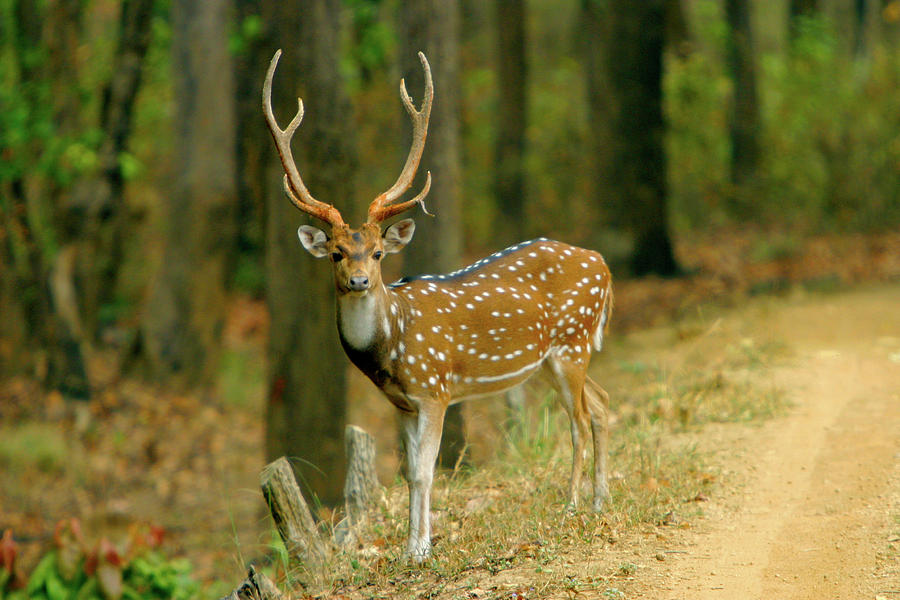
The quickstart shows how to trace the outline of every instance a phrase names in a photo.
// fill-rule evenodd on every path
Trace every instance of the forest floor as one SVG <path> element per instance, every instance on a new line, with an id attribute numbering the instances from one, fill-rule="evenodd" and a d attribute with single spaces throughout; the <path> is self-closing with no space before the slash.
<path id="1" fill-rule="evenodd" d="M 596 531 L 577 544 L 519 539 L 511 550 L 497 550 L 503 566 L 452 569 L 439 562 L 421 574 L 402 572 L 383 587 L 336 585 L 333 592 L 351 597 L 410 596 L 485 598 L 869 598 L 900 599 L 900 284 L 900 236 L 763 242 L 733 236 L 708 240 L 678 250 L 696 274 L 680 280 L 622 282 L 617 289 L 616 324 L 607 349 L 595 359 L 592 371 L 611 393 L 618 425 L 611 432 L 614 505 L 638 493 L 658 516 L 634 517 L 613 506 L 614 514 L 597 521 L 553 513 L 566 531 L 579 527 Z M 257 478 L 263 462 L 264 363 L 262 357 L 266 320 L 261 302 L 235 301 L 227 333 L 228 353 L 218 387 L 207 394 L 161 392 L 139 381 L 109 379 L 90 403 L 73 405 L 21 378 L 0 384 L 0 530 L 12 528 L 22 547 L 25 567 L 50 545 L 55 521 L 76 515 L 83 521 L 88 538 L 123 535 L 136 522 L 164 526 L 168 552 L 189 558 L 211 597 L 225 593 L 242 578 L 246 564 L 270 554 L 272 531 L 262 507 Z M 654 476 L 623 466 L 632 435 L 630 423 L 665 422 L 666 431 L 654 438 L 657 455 L 685 447 L 702 459 L 686 469 L 684 492 L 669 480 L 682 476 L 664 464 Z M 460 514 L 482 510 L 471 501 L 506 493 L 495 484 L 442 477 L 436 482 L 436 505 L 463 502 Z M 551 501 L 562 506 L 568 447 L 539 471 L 552 472 Z M 449 553 L 453 527 L 473 528 L 446 508 L 446 519 L 436 519 L 436 553 Z M 687 415 L 684 402 L 718 402 L 723 389 L 732 394 L 720 417 Z M 391 458 L 380 464 L 382 482 L 391 485 L 388 497 L 403 498 Z M 740 406 L 741 398 L 767 398 L 770 389 L 782 399 L 770 411 Z M 351 406 L 351 419 L 371 429 L 375 417 L 365 409 Z M 476 465 L 491 459 L 490 441 L 472 444 Z M 399 544 L 404 511 L 396 509 L 397 520 L 386 544 Z M 388 430 L 379 440 L 379 450 L 388 455 L 394 437 Z M 510 503 L 502 499 L 484 513 L 491 519 Z M 682 391 L 653 392 L 660 382 Z M 553 536 L 552 517 L 542 531 Z"/>

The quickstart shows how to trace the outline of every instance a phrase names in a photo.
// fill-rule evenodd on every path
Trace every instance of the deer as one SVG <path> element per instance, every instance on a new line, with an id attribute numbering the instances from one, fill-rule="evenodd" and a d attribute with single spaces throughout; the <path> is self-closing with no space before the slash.
<path id="1" fill-rule="evenodd" d="M 430 66 L 423 52 L 417 53 L 425 74 L 425 95 L 418 110 L 401 78 L 400 97 L 413 125 L 413 138 L 407 159 L 395 183 L 369 203 L 367 221 L 357 228 L 348 227 L 336 206 L 316 200 L 305 187 L 292 155 L 291 140 L 304 115 L 302 99 L 298 98 L 298 110 L 285 129 L 279 127 L 271 106 L 272 81 L 281 53 L 278 49 L 269 64 L 263 87 L 263 112 L 284 169 L 283 189 L 293 206 L 330 226 L 330 232 L 305 224 L 297 230 L 302 247 L 314 257 L 330 259 L 336 292 L 336 318 L 340 342 L 350 361 L 374 383 L 399 412 L 405 458 L 403 467 L 409 495 L 409 528 L 404 557 L 420 564 L 431 556 L 431 492 L 445 413 L 450 404 L 511 389 L 539 372 L 548 375 L 569 418 L 573 452 L 568 507 L 578 508 L 588 436 L 593 436 L 593 511 L 602 512 L 610 496 L 607 478 L 609 394 L 586 374 L 593 349 L 600 352 L 613 307 L 612 275 L 600 253 L 544 238 L 519 243 L 449 274 L 412 276 L 386 285 L 382 278 L 381 260 L 404 249 L 414 236 L 415 222 L 407 217 L 381 229 L 384 222 L 418 205 L 428 215 L 424 202 L 432 183 L 430 170 L 420 192 L 409 200 L 401 200 L 413 183 L 424 150 L 434 90 Z"/>

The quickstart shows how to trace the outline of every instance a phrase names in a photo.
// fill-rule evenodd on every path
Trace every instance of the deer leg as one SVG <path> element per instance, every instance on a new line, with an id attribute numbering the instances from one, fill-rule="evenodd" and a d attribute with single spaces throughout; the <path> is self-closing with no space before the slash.
<path id="1" fill-rule="evenodd" d="M 403 428 L 406 453 L 406 474 L 409 490 L 409 536 L 404 556 L 418 563 L 424 561 L 431 554 L 430 498 L 435 464 L 439 449 L 445 410 L 442 403 L 429 406 L 423 405 L 417 414 L 403 414 L 401 418 Z"/>
<path id="2" fill-rule="evenodd" d="M 608 484 L 608 429 L 609 397 L 607 392 L 589 377 L 586 377 L 583 393 L 586 401 L 586 406 L 589 412 L 594 446 L 594 469 L 593 478 L 594 490 L 593 511 L 602 512 L 605 502 L 609 499 L 610 495 Z"/>
<path id="3" fill-rule="evenodd" d="M 570 429 L 573 447 L 573 458 L 570 482 L 570 497 L 569 508 L 574 509 L 578 507 L 580 490 L 582 479 L 585 450 L 585 446 L 589 432 L 589 420 L 583 396 L 584 378 L 584 368 L 555 356 L 548 360 L 554 386 L 561 397 L 562 403 L 570 419 Z"/>

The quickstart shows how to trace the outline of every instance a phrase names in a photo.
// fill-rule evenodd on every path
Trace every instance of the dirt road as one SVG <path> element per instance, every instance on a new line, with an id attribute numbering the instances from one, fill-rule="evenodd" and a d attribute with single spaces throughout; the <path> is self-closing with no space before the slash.
<path id="1" fill-rule="evenodd" d="M 789 343 L 794 356 L 772 373 L 773 380 L 788 392 L 793 404 L 787 415 L 755 427 L 732 426 L 728 433 L 710 433 L 711 443 L 726 473 L 743 484 L 723 491 L 724 498 L 714 498 L 701 522 L 691 531 L 677 538 L 632 595 L 657 599 L 900 599 L 900 286 L 806 300 L 759 315 L 763 334 Z"/>

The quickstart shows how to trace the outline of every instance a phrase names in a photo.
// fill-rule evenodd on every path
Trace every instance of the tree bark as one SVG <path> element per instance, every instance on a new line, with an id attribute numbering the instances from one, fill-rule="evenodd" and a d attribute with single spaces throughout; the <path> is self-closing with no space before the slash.
<path id="1" fill-rule="evenodd" d="M 631 270 L 638 276 L 653 274 L 671 277 L 679 272 L 671 245 L 667 209 L 666 157 L 663 144 L 665 129 L 662 108 L 663 51 L 665 39 L 665 0 L 650 0 L 639 2 L 616 0 L 608 4 L 610 35 L 605 46 L 607 58 L 606 64 L 616 103 L 612 116 L 614 143 L 611 162 L 611 180 L 618 185 L 619 211 L 635 237 L 635 247 L 631 259 Z"/>
<path id="2" fill-rule="evenodd" d="M 799 25 L 803 18 L 807 18 L 815 15 L 819 9 L 819 0 L 790 0 L 789 5 L 789 17 L 788 22 L 790 39 L 794 40 L 799 33 Z"/>
<path id="3" fill-rule="evenodd" d="M 173 39 L 173 71 L 175 75 L 176 135 L 173 188 L 168 196 L 163 267 L 151 292 L 143 327 L 145 345 L 153 375 L 165 378 L 176 376 L 186 383 L 203 384 L 210 380 L 218 361 L 221 335 L 225 313 L 225 287 L 234 229 L 235 180 L 233 83 L 227 41 L 229 3 L 225 0 L 194 1 L 174 0 L 172 7 Z"/>
<path id="4" fill-rule="evenodd" d="M 237 235 L 238 252 L 262 272 L 264 268 L 265 225 L 267 185 L 267 168 L 272 160 L 272 141 L 261 121 L 260 100 L 261 76 L 275 49 L 274 29 L 276 20 L 272 15 L 274 9 L 269 2 L 260 2 L 256 0 L 234 0 L 238 30 L 243 30 L 244 23 L 257 22 L 261 30 L 253 34 L 247 33 L 244 46 L 233 55 L 235 82 L 235 99 L 237 115 L 236 131 L 237 179 L 238 200 L 237 211 L 238 230 Z M 301 9 L 298 2 L 284 2 L 286 6 L 299 13 Z"/>
<path id="5" fill-rule="evenodd" d="M 282 167 L 270 149 L 266 194 L 266 296 L 270 314 L 267 432 L 267 457 L 285 455 L 299 458 L 293 463 L 302 487 L 327 506 L 341 504 L 344 478 L 343 440 L 346 417 L 346 370 L 348 363 L 340 344 L 335 325 L 334 285 L 329 262 L 312 259 L 299 245 L 295 228 L 306 221 L 285 197 L 281 187 Z M 265 16 L 276 46 L 286 48 L 273 83 L 273 106 L 283 125 L 296 113 L 298 93 L 304 100 L 305 117 L 294 139 L 294 155 L 304 180 L 313 195 L 324 202 L 337 204 L 342 210 L 353 198 L 353 175 L 356 167 L 352 111 L 341 79 L 338 64 L 340 53 L 340 2 L 336 0 L 307 0 L 301 4 L 271 2 L 264 5 Z M 267 62 L 260 66 L 258 95 Z"/>
<path id="6" fill-rule="evenodd" d="M 589 136 L 586 171 L 591 179 L 591 191 L 594 201 L 611 220 L 618 207 L 616 182 L 612 179 L 615 142 L 613 127 L 613 116 L 617 110 L 606 57 L 606 45 L 610 43 L 611 30 L 609 3 L 596 0 L 582 0 L 581 15 L 581 50 L 585 62 Z"/>
<path id="7" fill-rule="evenodd" d="M 2 299 L 16 303 L 24 324 L 20 331 L 4 326 L 3 330 L 19 335 L 24 347 L 11 349 L 19 366 L 31 361 L 35 373 L 46 388 L 59 390 L 67 398 L 86 399 L 90 393 L 81 327 L 70 287 L 60 286 L 62 269 L 71 265 L 70 256 L 57 250 L 69 237 L 73 221 L 66 194 L 58 178 L 35 170 L 30 166 L 42 158 L 44 146 L 40 131 L 49 130 L 51 135 L 74 135 L 79 129 L 82 115 L 76 95 L 70 92 L 79 83 L 74 49 L 78 47 L 81 30 L 81 6 L 72 0 L 59 0 L 51 3 L 15 2 L 10 7 L 14 17 L 5 29 L 11 34 L 9 60 L 17 63 L 8 73 L 18 75 L 19 108 L 26 120 L 22 126 L 27 139 L 0 149 L 5 160 L 18 167 L 0 189 L 0 207 L 4 228 L 4 260 L 10 268 L 3 271 L 4 289 L 11 296 Z M 35 215 L 49 215 L 49 223 L 37 224 Z"/>
<path id="8" fill-rule="evenodd" d="M 345 436 L 345 451 L 348 466 L 344 489 L 345 508 L 352 527 L 355 527 L 366 521 L 368 511 L 371 507 L 374 496 L 378 488 L 378 482 L 375 468 L 376 448 L 374 438 L 361 428 L 351 425 L 346 427 Z"/>
<path id="9" fill-rule="evenodd" d="M 266 466 L 261 472 L 260 483 L 264 498 L 280 536 L 291 558 L 315 573 L 322 567 L 329 555 L 328 547 L 320 535 L 312 515 L 297 485 L 292 467 L 286 458 L 282 457 Z"/>
<path id="10" fill-rule="evenodd" d="M 524 159 L 527 123 L 527 79 L 525 15 L 526 11 L 524 0 L 495 0 L 496 11 L 498 99 L 497 116 L 497 134 L 495 143 L 494 190 L 500 215 L 498 224 L 499 240 L 504 245 L 520 241 L 525 235 L 525 178 Z"/>
<path id="11" fill-rule="evenodd" d="M 413 0 L 402 4 L 400 24 L 402 44 L 401 67 L 408 90 L 419 107 L 424 89 L 424 77 L 417 53 L 422 50 L 430 61 L 435 87 L 435 98 L 430 118 L 428 139 L 414 187 L 420 190 L 426 171 L 431 171 L 434 180 L 426 204 L 437 217 L 417 216 L 416 242 L 405 251 L 404 267 L 409 274 L 450 272 L 460 266 L 462 247 L 460 201 L 461 164 L 459 134 L 459 68 L 458 45 L 460 13 L 457 0 Z M 464 422 L 459 404 L 448 408 L 444 423 L 440 461 L 441 466 L 454 468 L 465 449 Z M 411 139 L 411 127 L 407 122 L 405 140 Z M 404 158 L 409 146 L 401 146 Z"/>
<path id="12" fill-rule="evenodd" d="M 103 90 L 100 125 L 103 135 L 98 154 L 99 172 L 75 191 L 85 216 L 80 233 L 74 241 L 78 246 L 78 276 L 82 293 L 81 304 L 87 333 L 92 339 L 96 338 L 103 324 L 99 322 L 100 309 L 114 300 L 123 253 L 126 219 L 124 208 L 124 178 L 121 163 L 122 154 L 126 151 L 133 123 L 132 116 L 136 98 L 141 82 L 145 55 L 149 46 L 154 0 L 124 0 L 121 7 L 117 50 L 114 55 L 112 73 Z"/>
<path id="13" fill-rule="evenodd" d="M 733 186 L 732 203 L 738 214 L 743 214 L 750 199 L 751 190 L 746 187 L 755 181 L 760 157 L 759 138 L 760 129 L 753 35 L 751 20 L 750 7 L 744 0 L 726 0 L 726 13 L 731 35 L 728 51 L 728 61 L 733 83 L 733 96 L 730 117 L 731 159 L 731 179 Z"/>

